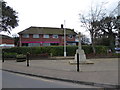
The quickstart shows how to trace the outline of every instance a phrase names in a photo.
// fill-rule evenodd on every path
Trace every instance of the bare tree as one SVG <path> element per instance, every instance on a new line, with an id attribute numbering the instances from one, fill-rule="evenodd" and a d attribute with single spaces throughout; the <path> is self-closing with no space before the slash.
<path id="1" fill-rule="evenodd" d="M 106 15 L 104 7 L 105 3 L 101 3 L 101 5 L 96 5 L 98 6 L 94 7 L 91 5 L 91 7 L 89 11 L 85 17 L 85 14 L 79 14 L 80 16 L 80 20 L 82 24 L 82 27 L 85 27 L 87 31 L 91 32 L 90 33 L 92 45 L 93 52 L 95 55 L 96 51 L 95 48 L 94 39 L 96 35 L 96 34 L 99 30 L 98 23 L 99 25 L 98 21 L 100 20 Z"/>
<path id="2" fill-rule="evenodd" d="M 118 43 L 117 47 L 120 47 L 120 16 L 117 16 L 114 23 L 115 25 L 115 29 L 116 29 L 118 33 L 117 34 L 118 39 Z"/>

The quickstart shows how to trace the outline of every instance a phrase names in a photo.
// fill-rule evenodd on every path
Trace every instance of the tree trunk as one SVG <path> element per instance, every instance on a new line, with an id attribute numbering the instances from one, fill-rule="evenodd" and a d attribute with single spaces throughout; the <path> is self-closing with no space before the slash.
<path id="1" fill-rule="evenodd" d="M 92 46 L 93 53 L 95 56 L 96 52 L 94 42 L 93 33 L 91 33 L 91 36 Z"/>
<path id="2" fill-rule="evenodd" d="M 120 27 L 118 30 L 118 47 L 120 47 Z"/>
<path id="3" fill-rule="evenodd" d="M 92 40 L 92 47 L 93 53 L 95 56 L 96 52 L 94 42 L 94 40 Z"/>
<path id="4" fill-rule="evenodd" d="M 109 34 L 109 42 L 110 48 L 112 51 L 113 52 L 114 52 L 115 44 L 115 36 L 113 34 Z"/>

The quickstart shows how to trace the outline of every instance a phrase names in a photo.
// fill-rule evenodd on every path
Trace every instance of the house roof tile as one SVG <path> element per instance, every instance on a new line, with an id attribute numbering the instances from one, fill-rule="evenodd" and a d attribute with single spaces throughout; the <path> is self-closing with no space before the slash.
<path id="1" fill-rule="evenodd" d="M 14 39 L 12 37 L 5 35 L 0 34 L 0 38 L 1 38 L 4 39 L 2 38 L 7 39 Z"/>
<path id="2" fill-rule="evenodd" d="M 64 30 L 62 28 L 58 28 L 44 27 L 30 27 L 18 33 L 19 34 L 56 34 L 63 35 L 64 34 Z M 76 31 L 75 33 L 74 29 L 70 29 L 66 28 L 66 34 L 69 34 L 76 35 Z"/>

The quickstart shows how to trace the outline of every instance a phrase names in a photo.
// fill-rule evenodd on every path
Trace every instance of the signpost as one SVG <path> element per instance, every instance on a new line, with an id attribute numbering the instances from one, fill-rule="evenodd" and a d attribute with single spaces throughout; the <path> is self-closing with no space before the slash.
<path id="1" fill-rule="evenodd" d="M 66 57 L 66 34 L 65 23 L 65 19 L 64 21 L 64 57 Z"/>

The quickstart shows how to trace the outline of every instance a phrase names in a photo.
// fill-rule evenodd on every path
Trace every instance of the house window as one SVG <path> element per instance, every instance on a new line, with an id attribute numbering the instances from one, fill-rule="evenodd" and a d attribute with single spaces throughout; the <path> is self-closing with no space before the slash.
<path id="1" fill-rule="evenodd" d="M 23 34 L 22 37 L 25 38 L 29 38 L 29 34 Z"/>
<path id="2" fill-rule="evenodd" d="M 50 46 L 50 43 L 43 43 L 43 46 Z"/>
<path id="3" fill-rule="evenodd" d="M 58 46 L 60 44 L 58 43 L 51 43 L 51 46 Z"/>
<path id="4" fill-rule="evenodd" d="M 43 35 L 43 38 L 49 38 L 49 35 Z"/>
<path id="5" fill-rule="evenodd" d="M 53 38 L 58 38 L 58 35 L 53 35 Z"/>
<path id="6" fill-rule="evenodd" d="M 75 43 L 67 43 L 67 45 L 71 45 L 72 46 L 77 44 Z"/>
<path id="7" fill-rule="evenodd" d="M 31 47 L 39 47 L 40 45 L 40 43 L 29 43 L 28 46 Z"/>
<path id="8" fill-rule="evenodd" d="M 68 35 L 68 38 L 71 39 L 73 38 L 73 35 Z"/>
<path id="9" fill-rule="evenodd" d="M 26 47 L 27 45 L 28 47 L 28 43 L 22 43 L 22 46 Z"/>
<path id="10" fill-rule="evenodd" d="M 39 34 L 33 34 L 33 38 L 39 38 Z"/>
<path id="11" fill-rule="evenodd" d="M 62 36 L 62 39 L 64 39 L 64 36 Z"/>

